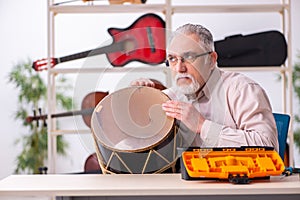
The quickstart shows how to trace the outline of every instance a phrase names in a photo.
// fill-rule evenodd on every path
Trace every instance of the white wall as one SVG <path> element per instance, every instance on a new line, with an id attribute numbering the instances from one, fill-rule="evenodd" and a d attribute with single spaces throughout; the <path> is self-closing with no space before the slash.
<path id="1" fill-rule="evenodd" d="M 14 145 L 14 141 L 22 135 L 26 131 L 22 128 L 21 123 L 13 119 L 13 114 L 17 108 L 17 92 L 10 83 L 8 85 L 8 74 L 12 68 L 18 61 L 30 58 L 34 60 L 44 58 L 47 54 L 47 34 L 46 1 L 36 0 L 28 0 L 24 1 L 14 0 L 8 1 L 0 0 L 0 45 L 1 51 L 0 58 L 0 77 L 1 104 L 0 151 L 1 168 L 0 173 L 0 179 L 12 174 L 15 168 L 15 161 L 16 155 L 21 151 L 20 146 Z M 113 27 L 124 28 L 128 26 L 138 17 L 143 13 L 130 14 L 68 15 L 58 15 L 56 18 L 56 51 L 57 55 L 62 56 L 97 47 L 107 43 L 110 38 L 107 32 L 107 28 Z M 226 36 L 240 33 L 245 34 L 274 29 L 280 30 L 279 18 L 273 14 L 201 14 L 197 15 L 193 14 L 176 14 L 173 19 L 173 27 L 189 22 L 202 24 L 208 27 L 213 33 L 216 40 L 224 38 Z M 90 144 L 89 136 L 75 135 L 65 136 L 71 145 L 68 151 L 69 157 L 59 158 L 57 169 L 59 173 L 70 172 L 77 172 L 82 171 L 84 162 L 88 155 L 93 152 L 93 148 Z M 277 80 L 277 75 L 273 72 L 269 73 L 246 73 L 263 85 L 270 97 L 274 111 L 281 112 L 281 100 L 278 94 L 279 89 L 281 86 Z M 295 60 L 297 50 L 300 50 L 300 34 L 299 19 L 300 1 L 295 0 L 291 0 L 292 6 L 292 38 L 293 60 Z M 107 80 L 104 76 L 99 82 L 101 90 L 112 90 L 119 86 L 118 76 L 112 75 Z M 61 119 L 63 126 L 69 127 L 75 122 L 71 119 Z M 82 87 L 87 91 L 81 95 L 87 95 L 88 90 L 87 85 Z M 80 117 L 76 120 L 76 125 L 81 126 L 80 121 Z M 148 3 L 155 2 L 159 2 L 159 0 L 147 0 Z M 77 77 L 72 76 L 70 78 L 76 80 Z"/>

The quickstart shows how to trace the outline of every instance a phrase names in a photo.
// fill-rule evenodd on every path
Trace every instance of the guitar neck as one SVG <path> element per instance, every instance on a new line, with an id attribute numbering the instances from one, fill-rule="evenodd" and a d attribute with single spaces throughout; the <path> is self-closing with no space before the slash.
<path id="1" fill-rule="evenodd" d="M 128 41 L 125 40 L 125 41 L 120 42 L 109 45 L 102 47 L 97 48 L 74 54 L 58 58 L 57 59 L 57 63 L 60 63 L 74 60 L 84 58 L 98 55 L 115 52 L 119 51 L 123 51 L 125 50 L 125 46 Z"/>
<path id="2" fill-rule="evenodd" d="M 85 109 L 76 111 L 67 112 L 63 113 L 53 114 L 52 113 L 51 118 L 55 118 L 71 116 L 80 115 L 91 115 L 93 113 L 94 109 L 95 108 L 87 108 L 89 109 Z M 46 120 L 48 116 L 49 115 L 42 115 L 38 116 L 31 116 L 26 118 L 26 121 L 29 123 L 33 121 L 44 120 Z"/>
<path id="3" fill-rule="evenodd" d="M 52 113 L 51 118 L 55 118 L 64 117 L 70 116 L 81 115 L 91 115 L 94 110 L 94 108 L 90 108 L 88 109 L 87 109 L 76 111 L 67 112 L 63 113 L 53 114 Z"/>

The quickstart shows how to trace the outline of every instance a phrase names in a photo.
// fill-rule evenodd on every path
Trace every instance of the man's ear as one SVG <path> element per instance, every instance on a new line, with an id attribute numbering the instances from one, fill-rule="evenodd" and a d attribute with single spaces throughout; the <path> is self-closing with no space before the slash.
<path id="1" fill-rule="evenodd" d="M 211 60 L 210 60 L 212 65 L 216 65 L 215 64 L 217 61 L 218 56 L 216 52 L 214 51 L 213 51 L 210 56 L 211 56 Z"/>
<path id="2" fill-rule="evenodd" d="M 168 68 L 169 67 L 169 63 L 167 59 L 165 60 L 165 64 Z"/>

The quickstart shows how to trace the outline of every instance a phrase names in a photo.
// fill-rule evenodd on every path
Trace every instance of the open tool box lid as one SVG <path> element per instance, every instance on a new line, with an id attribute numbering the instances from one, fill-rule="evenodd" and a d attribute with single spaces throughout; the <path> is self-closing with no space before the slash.
<path id="1" fill-rule="evenodd" d="M 254 179 L 268 178 L 271 176 L 281 175 L 284 171 L 285 167 L 281 158 L 277 152 L 271 147 L 245 146 L 238 148 L 233 147 L 215 148 L 202 148 L 196 147 L 182 148 L 178 148 L 178 151 L 181 152 L 181 170 L 182 178 L 186 180 L 217 179 L 216 180 L 226 179 L 234 183 L 249 183 L 249 180 Z"/>

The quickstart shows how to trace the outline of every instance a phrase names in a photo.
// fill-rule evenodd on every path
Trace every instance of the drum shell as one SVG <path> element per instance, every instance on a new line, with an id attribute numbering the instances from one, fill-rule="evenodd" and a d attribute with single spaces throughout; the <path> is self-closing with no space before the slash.
<path id="1" fill-rule="evenodd" d="M 177 129 L 175 125 L 170 132 L 168 137 L 163 141 L 159 144 L 151 149 L 145 151 L 139 152 L 128 152 L 112 150 L 106 147 L 99 142 L 96 142 L 96 151 L 101 168 L 104 173 L 113 173 L 136 174 L 154 173 L 171 172 L 175 172 L 178 170 L 174 167 L 178 158 L 177 147 L 181 145 L 182 138 L 177 135 Z"/>

